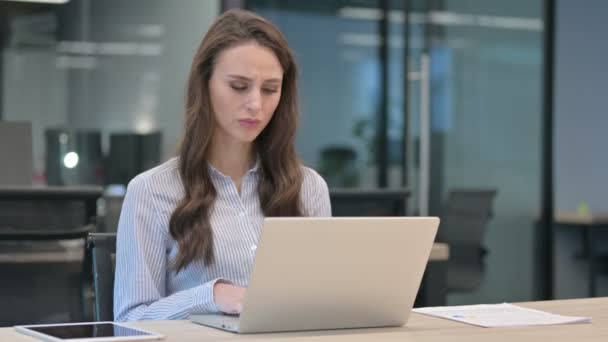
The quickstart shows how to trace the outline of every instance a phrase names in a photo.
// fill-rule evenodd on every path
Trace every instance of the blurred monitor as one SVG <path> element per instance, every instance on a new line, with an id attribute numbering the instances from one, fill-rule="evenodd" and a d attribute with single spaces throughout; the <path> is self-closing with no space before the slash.
<path id="1" fill-rule="evenodd" d="M 407 200 L 410 192 L 406 189 L 346 189 L 330 188 L 330 198 L 333 216 L 406 216 L 406 210 Z"/>
<path id="2" fill-rule="evenodd" d="M 147 134 L 125 133 L 116 133 L 110 135 L 110 149 L 106 164 L 107 177 L 105 183 L 108 184 L 120 184 L 125 185 L 138 174 L 156 166 L 160 163 L 161 147 L 162 135 L 160 131 Z"/>
<path id="3" fill-rule="evenodd" d="M 102 184 L 102 162 L 103 164 L 101 141 L 101 133 L 98 131 L 76 131 L 58 128 L 45 130 L 46 148 L 46 169 L 47 183 L 50 185 L 98 185 Z"/>
<path id="4" fill-rule="evenodd" d="M 0 167 L 0 185 L 12 185 L 29 186 L 32 184 L 33 170 L 32 130 L 31 122 L 19 121 L 0 121 L 0 158 L 2 167 Z"/>

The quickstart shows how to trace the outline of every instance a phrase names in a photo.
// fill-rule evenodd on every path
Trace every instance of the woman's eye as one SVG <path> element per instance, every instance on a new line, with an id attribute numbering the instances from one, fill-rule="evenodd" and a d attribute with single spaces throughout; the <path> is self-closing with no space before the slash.
<path id="1" fill-rule="evenodd" d="M 262 92 L 269 94 L 275 93 L 279 90 L 272 88 L 273 89 L 267 88 L 266 88 L 262 90 L 264 91 Z"/>
<path id="2" fill-rule="evenodd" d="M 245 91 L 247 88 L 247 86 L 241 85 L 231 85 L 232 88 L 237 91 L 242 92 L 240 91 Z"/>

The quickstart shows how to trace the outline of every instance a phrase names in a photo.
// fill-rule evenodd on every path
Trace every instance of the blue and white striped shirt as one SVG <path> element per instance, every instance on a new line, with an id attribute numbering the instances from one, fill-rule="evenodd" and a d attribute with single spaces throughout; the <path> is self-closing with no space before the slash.
<path id="1" fill-rule="evenodd" d="M 240 195 L 232 179 L 210 166 L 211 179 L 217 190 L 217 197 L 210 218 L 214 239 L 215 262 L 207 267 L 201 260 L 194 261 L 176 274 L 170 266 L 178 251 L 178 245 L 169 232 L 169 220 L 175 208 L 185 194 L 179 173 L 178 158 L 174 158 L 161 165 L 137 176 L 129 183 L 118 225 L 114 301 L 114 316 L 117 321 L 152 319 L 183 319 L 194 313 L 210 313 L 219 311 L 213 299 L 213 286 L 218 279 L 226 279 L 239 286 L 247 287 L 255 256 L 255 251 L 261 231 L 264 218 L 257 193 L 259 162 L 244 175 Z M 303 216 L 332 216 L 327 184 L 320 175 L 311 169 L 303 167 L 304 176 L 301 191 Z"/>

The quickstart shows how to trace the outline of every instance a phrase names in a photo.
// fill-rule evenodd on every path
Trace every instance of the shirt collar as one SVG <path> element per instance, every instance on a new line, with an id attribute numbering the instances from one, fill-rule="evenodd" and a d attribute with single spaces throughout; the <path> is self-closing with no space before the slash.
<path id="1" fill-rule="evenodd" d="M 257 156 L 254 165 L 245 173 L 247 174 L 252 173 L 256 173 L 260 170 L 261 166 L 261 160 L 259 156 Z M 208 170 L 209 170 L 211 174 L 215 174 L 224 177 L 229 177 L 225 175 L 211 164 L 210 162 L 207 162 Z"/>

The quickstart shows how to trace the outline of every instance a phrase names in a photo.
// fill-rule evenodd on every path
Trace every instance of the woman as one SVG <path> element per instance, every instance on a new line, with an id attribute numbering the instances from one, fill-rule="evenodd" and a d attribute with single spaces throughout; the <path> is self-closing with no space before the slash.
<path id="1" fill-rule="evenodd" d="M 294 146 L 298 117 L 296 81 L 297 69 L 293 55 L 280 31 L 269 22 L 249 12 L 233 9 L 219 17 L 207 32 L 194 58 L 187 87 L 185 134 L 177 157 L 134 178 L 129 184 L 118 227 L 114 313 L 116 320 L 163 319 L 183 319 L 194 313 L 240 313 L 264 216 L 331 216 L 327 184 L 316 172 L 299 164 Z"/>

